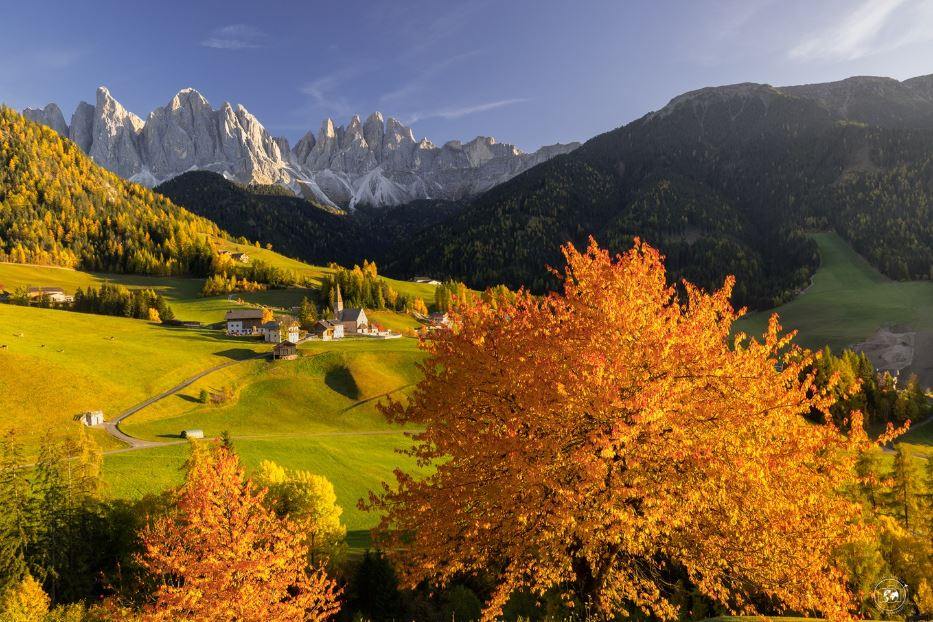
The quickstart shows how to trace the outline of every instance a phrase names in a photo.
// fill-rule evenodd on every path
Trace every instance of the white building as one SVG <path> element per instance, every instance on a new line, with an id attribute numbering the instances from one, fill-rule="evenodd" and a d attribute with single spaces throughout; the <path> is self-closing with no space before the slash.
<path id="1" fill-rule="evenodd" d="M 226 334 L 234 336 L 254 335 L 258 333 L 262 323 L 263 309 L 242 309 L 240 310 L 231 310 L 226 312 L 225 320 L 226 324 Z"/>
<path id="2" fill-rule="evenodd" d="M 82 424 L 86 426 L 91 426 L 102 425 L 104 422 L 104 416 L 102 411 L 91 411 L 80 414 L 79 419 Z"/>

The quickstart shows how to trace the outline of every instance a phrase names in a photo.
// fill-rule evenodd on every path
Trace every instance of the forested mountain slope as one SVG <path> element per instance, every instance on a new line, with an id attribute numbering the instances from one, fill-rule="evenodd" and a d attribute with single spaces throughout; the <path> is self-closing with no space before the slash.
<path id="1" fill-rule="evenodd" d="M 873 127 L 844 120 L 825 106 L 766 85 L 744 84 L 699 90 L 676 98 L 662 110 L 590 140 L 574 152 L 551 160 L 484 194 L 440 227 L 427 231 L 393 255 L 387 267 L 390 271 L 455 277 L 478 287 L 500 282 L 542 290 L 552 284 L 544 266 L 560 264 L 559 245 L 568 240 L 582 245 L 589 234 L 615 251 L 628 248 L 636 235 L 663 249 L 671 272 L 712 288 L 728 273 L 738 277 L 734 301 L 760 308 L 779 305 L 805 284 L 818 259 L 814 245 L 802 233 L 809 228 L 833 227 L 888 275 L 897 278 L 931 278 L 933 227 L 928 201 L 933 197 L 930 160 L 933 155 L 933 131 L 925 128 Z"/>
<path id="2" fill-rule="evenodd" d="M 221 235 L 221 231 L 214 223 L 190 213 L 149 189 L 126 181 L 98 166 L 72 142 L 61 138 L 55 131 L 26 119 L 9 108 L 0 107 L 0 260 L 79 267 L 86 270 L 168 275 L 183 274 L 205 274 L 210 270 L 211 252 L 205 237 Z"/>

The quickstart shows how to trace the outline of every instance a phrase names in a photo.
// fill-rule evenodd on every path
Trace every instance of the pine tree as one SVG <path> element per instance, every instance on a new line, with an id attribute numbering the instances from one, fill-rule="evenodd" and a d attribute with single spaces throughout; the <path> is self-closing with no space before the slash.
<path id="1" fill-rule="evenodd" d="M 920 526 L 922 514 L 922 503 L 923 497 L 922 476 L 919 465 L 903 444 L 897 444 L 891 476 L 894 482 L 892 491 L 898 516 L 907 531 L 916 531 Z"/>
<path id="2" fill-rule="evenodd" d="M 28 574 L 27 554 L 29 546 L 30 536 L 35 531 L 35 503 L 27 476 L 27 470 L 22 468 L 25 463 L 22 446 L 18 441 L 14 430 L 9 430 L 0 440 L 0 594 Z"/>

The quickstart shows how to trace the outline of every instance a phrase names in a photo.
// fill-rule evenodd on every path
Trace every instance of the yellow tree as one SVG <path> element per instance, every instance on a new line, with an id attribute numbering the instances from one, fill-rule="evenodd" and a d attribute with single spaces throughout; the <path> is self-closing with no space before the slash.
<path id="1" fill-rule="evenodd" d="M 311 564 L 326 562 L 341 555 L 347 528 L 341 523 L 342 508 L 338 505 L 334 487 L 326 477 L 301 470 L 288 470 L 271 461 L 265 460 L 260 463 L 255 482 L 267 489 L 266 503 L 281 517 L 286 517 L 300 526 L 309 546 Z"/>
<path id="2" fill-rule="evenodd" d="M 24 579 L 6 592 L 3 598 L 0 618 L 5 622 L 42 622 L 49 610 L 50 599 L 38 582 L 28 574 Z"/>
<path id="3" fill-rule="evenodd" d="M 631 251 L 614 259 L 592 241 L 584 254 L 567 245 L 563 292 L 536 299 L 526 292 L 497 297 L 496 307 L 479 300 L 452 310 L 452 330 L 436 331 L 421 343 L 429 355 L 423 366 L 424 378 L 407 401 L 391 401 L 381 409 L 391 421 L 419 426 L 410 454 L 436 470 L 421 480 L 397 470 L 397 482 L 360 505 L 384 513 L 376 535 L 400 566 L 403 582 L 411 587 L 424 580 L 443 585 L 459 573 L 494 572 L 498 585 L 483 614 L 491 621 L 514 590 L 557 591 L 570 606 L 586 603 L 607 615 L 637 609 L 663 619 L 677 618 L 669 578 L 685 575 L 699 591 L 737 613 L 756 613 L 756 602 L 842 619 L 855 603 L 833 555 L 842 544 L 871 535 L 859 521 L 860 508 L 839 492 L 851 480 L 856 448 L 869 445 L 855 412 L 848 438 L 830 423 L 813 425 L 803 417 L 814 407 L 826 413 L 832 398 L 819 395 L 804 371 L 811 357 L 793 346 L 773 316 L 761 341 L 729 335 L 737 314 L 728 303 L 734 279 L 710 295 L 686 283 L 683 302 L 668 283 L 659 252 L 638 240 Z"/>
<path id="4" fill-rule="evenodd" d="M 185 483 L 177 493 L 176 513 L 158 519 L 141 533 L 144 551 L 139 560 L 147 570 L 162 579 L 147 619 L 164 620 L 263 622 L 324 621 L 338 610 L 338 589 L 321 568 L 307 569 L 308 550 L 300 527 L 286 518 L 280 518 L 263 504 L 266 491 L 254 489 L 234 453 L 220 446 L 193 454 Z"/>

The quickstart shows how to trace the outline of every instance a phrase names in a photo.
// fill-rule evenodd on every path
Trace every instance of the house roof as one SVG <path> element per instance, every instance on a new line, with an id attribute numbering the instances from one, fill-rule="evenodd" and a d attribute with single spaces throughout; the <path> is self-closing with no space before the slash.
<path id="1" fill-rule="evenodd" d="M 270 321 L 261 325 L 262 328 L 272 329 L 276 329 L 280 327 L 279 323 L 275 321 Z"/>
<path id="2" fill-rule="evenodd" d="M 280 350 L 286 348 L 294 348 L 298 345 L 293 342 L 287 340 L 278 343 L 274 346 L 274 350 Z"/>
<path id="3" fill-rule="evenodd" d="M 361 316 L 365 318 L 365 313 L 364 309 L 360 308 L 355 308 L 353 309 L 344 309 L 341 315 L 341 321 L 354 321 L 359 320 Z"/>
<path id="4" fill-rule="evenodd" d="M 64 293 L 62 288 L 58 287 L 29 287 L 27 291 L 29 293 L 42 293 L 47 294 L 60 293 Z"/>
<path id="5" fill-rule="evenodd" d="M 225 319 L 227 321 L 233 320 L 256 319 L 261 319 L 263 315 L 263 309 L 243 309 L 241 310 L 230 310 L 226 312 Z"/>

